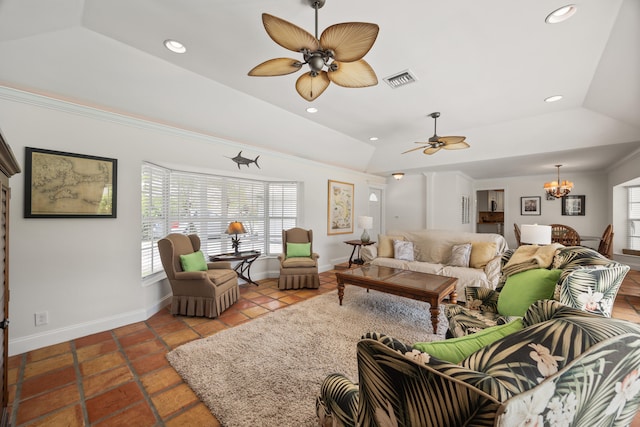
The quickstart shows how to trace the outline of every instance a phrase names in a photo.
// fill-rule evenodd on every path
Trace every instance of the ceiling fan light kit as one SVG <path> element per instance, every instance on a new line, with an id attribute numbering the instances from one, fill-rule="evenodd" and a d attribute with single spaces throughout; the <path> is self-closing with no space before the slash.
<path id="1" fill-rule="evenodd" d="M 249 71 L 248 76 L 279 76 L 293 73 L 300 70 L 303 65 L 308 65 L 310 70 L 298 78 L 295 85 L 298 94 L 308 101 L 312 101 L 321 95 L 332 82 L 342 87 L 355 88 L 374 86 L 378 83 L 376 73 L 363 58 L 373 45 L 379 32 L 378 25 L 370 23 L 350 22 L 333 25 L 325 29 L 318 39 L 318 10 L 324 6 L 326 0 L 309 0 L 309 4 L 315 11 L 315 37 L 303 29 L 289 22 L 266 13 L 262 14 L 263 25 L 268 34 L 277 44 L 291 51 L 302 53 L 302 61 L 288 58 L 276 58 L 263 62 Z"/>
<path id="2" fill-rule="evenodd" d="M 435 153 L 442 148 L 449 150 L 456 150 L 469 148 L 470 146 L 465 140 L 466 136 L 437 136 L 437 120 L 440 116 L 440 112 L 434 112 L 428 115 L 434 119 L 434 135 L 425 142 L 416 142 L 416 144 L 421 144 L 422 146 L 411 149 L 404 152 L 402 154 L 422 149 L 424 154 L 430 155 Z"/>
<path id="3" fill-rule="evenodd" d="M 557 181 L 546 182 L 544 185 L 544 189 L 547 194 L 556 198 L 560 198 L 565 196 L 569 194 L 573 188 L 574 185 L 573 182 L 565 180 L 561 181 L 560 176 L 559 170 L 562 165 L 554 165 L 557 169 Z"/>

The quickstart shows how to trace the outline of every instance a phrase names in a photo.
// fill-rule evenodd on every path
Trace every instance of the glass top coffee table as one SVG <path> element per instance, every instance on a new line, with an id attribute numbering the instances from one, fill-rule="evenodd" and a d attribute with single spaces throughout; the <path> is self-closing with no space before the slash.
<path id="1" fill-rule="evenodd" d="M 336 272 L 339 302 L 342 306 L 345 285 L 347 284 L 361 287 L 425 302 L 430 304 L 432 326 L 435 334 L 437 331 L 439 311 L 439 304 L 448 297 L 450 303 L 457 304 L 457 295 L 456 290 L 457 278 L 378 266 L 364 266 L 355 269 Z"/>

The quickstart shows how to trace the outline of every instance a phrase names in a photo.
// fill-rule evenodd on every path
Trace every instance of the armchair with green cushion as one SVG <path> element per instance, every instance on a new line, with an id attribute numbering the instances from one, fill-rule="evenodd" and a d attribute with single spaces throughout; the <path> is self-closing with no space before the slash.
<path id="1" fill-rule="evenodd" d="M 552 300 L 541 300 L 532 305 L 521 320 L 524 327 L 478 349 L 459 363 L 446 361 L 393 338 L 379 334 L 367 334 L 357 343 L 358 384 L 339 374 L 329 375 L 322 384 L 315 406 L 320 426 L 500 426 L 509 427 L 530 421 L 530 425 L 549 426 L 561 425 L 588 426 L 630 425 L 640 405 L 640 375 L 637 370 L 640 365 L 640 325 L 616 319 L 605 318 L 566 306 Z"/>
<path id="2" fill-rule="evenodd" d="M 448 335 L 456 337 L 470 334 L 491 326 L 507 323 L 515 317 L 522 316 L 527 306 L 538 299 L 553 298 L 568 306 L 610 318 L 614 301 L 622 281 L 629 270 L 629 266 L 607 259 L 594 250 L 584 247 L 561 247 L 555 255 L 550 270 L 543 268 L 527 270 L 508 277 L 503 287 L 493 290 L 471 287 L 466 287 L 466 306 L 454 305 L 447 305 L 445 309 L 449 323 Z M 515 251 L 510 251 L 503 256 L 502 265 L 506 264 Z"/>
<path id="3" fill-rule="evenodd" d="M 213 318 L 217 317 L 239 299 L 239 292 L 237 274 L 231 267 L 230 262 L 207 262 L 201 250 L 201 243 L 198 235 L 188 235 L 173 233 L 158 241 L 158 248 L 163 266 L 172 289 L 171 313 L 175 315 L 198 316 Z"/>
<path id="4" fill-rule="evenodd" d="M 278 282 L 278 288 L 282 289 L 319 288 L 318 260 L 319 255 L 313 251 L 313 231 L 297 227 L 287 230 L 282 230 L 282 238 L 283 248 L 282 253 L 277 256 L 280 262 L 280 274 Z"/>

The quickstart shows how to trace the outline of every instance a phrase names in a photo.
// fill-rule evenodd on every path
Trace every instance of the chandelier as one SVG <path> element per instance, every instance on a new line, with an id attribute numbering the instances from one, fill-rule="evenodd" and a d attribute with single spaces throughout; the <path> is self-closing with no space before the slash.
<path id="1" fill-rule="evenodd" d="M 557 168 L 557 181 L 546 182 L 544 185 L 544 189 L 547 194 L 556 198 L 560 198 L 569 194 L 573 188 L 573 182 L 565 180 L 561 181 L 560 178 L 560 174 L 559 170 L 562 165 L 555 165 Z"/>

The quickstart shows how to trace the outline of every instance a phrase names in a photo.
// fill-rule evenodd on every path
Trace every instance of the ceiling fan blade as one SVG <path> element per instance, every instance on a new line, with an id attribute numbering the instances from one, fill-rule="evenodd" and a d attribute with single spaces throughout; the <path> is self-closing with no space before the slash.
<path id="1" fill-rule="evenodd" d="M 443 137 L 438 137 L 438 141 L 441 142 L 445 144 L 456 144 L 464 141 L 466 137 L 462 136 L 441 136 Z"/>
<path id="2" fill-rule="evenodd" d="M 264 27 L 268 34 L 276 43 L 285 48 L 292 51 L 299 52 L 304 48 L 314 51 L 318 49 L 319 43 L 317 39 L 311 34 L 305 30 L 287 21 L 269 14 L 263 13 L 262 18 Z"/>
<path id="3" fill-rule="evenodd" d="M 440 150 L 440 147 L 429 147 L 431 148 L 426 148 L 423 152 L 424 154 L 431 155 L 435 153 Z"/>
<path id="4" fill-rule="evenodd" d="M 464 142 L 452 143 L 454 144 L 449 143 L 445 143 L 445 144 L 442 148 L 446 149 L 451 150 L 465 149 L 470 147 L 471 146 L 467 143 L 463 141 Z"/>
<path id="5" fill-rule="evenodd" d="M 343 62 L 333 61 L 338 66 L 337 70 L 328 72 L 328 78 L 337 85 L 349 88 L 356 88 L 367 87 L 377 85 L 378 81 L 375 72 L 367 62 L 363 60 L 359 60 L 352 62 Z"/>
<path id="6" fill-rule="evenodd" d="M 325 29 L 320 38 L 320 46 L 324 49 L 329 49 L 334 51 L 334 56 L 335 60 L 343 62 L 352 62 L 363 58 L 373 45 L 377 37 L 379 30 L 378 25 L 369 23 L 353 22 L 347 22 L 333 25 Z"/>
<path id="7" fill-rule="evenodd" d="M 299 77 L 296 83 L 296 90 L 302 97 L 308 101 L 312 101 L 319 97 L 329 85 L 330 81 L 325 71 L 320 71 L 317 76 L 313 77 L 312 78 L 311 73 L 305 73 Z"/>
<path id="8" fill-rule="evenodd" d="M 279 76 L 293 73 L 301 69 L 302 64 L 298 60 L 287 58 L 276 58 L 264 62 L 258 65 L 248 72 L 248 76 Z"/>
<path id="9" fill-rule="evenodd" d="M 430 147 L 430 145 L 423 145 L 423 146 L 410 149 L 401 153 L 402 154 L 408 153 L 414 151 L 426 148 L 426 147 Z M 425 144 L 422 142 L 418 142 L 416 143 Z"/>

